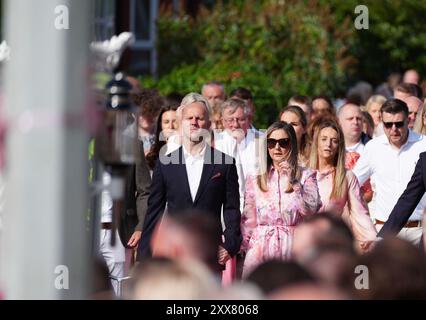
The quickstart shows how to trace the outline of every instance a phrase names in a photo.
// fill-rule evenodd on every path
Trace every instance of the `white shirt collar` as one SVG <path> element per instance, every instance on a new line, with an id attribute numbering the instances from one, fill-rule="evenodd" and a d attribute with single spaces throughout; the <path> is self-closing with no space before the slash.
<path id="1" fill-rule="evenodd" d="M 350 152 L 352 151 L 356 151 L 362 142 L 361 143 L 361 139 L 359 142 L 354 145 L 350 146 L 348 146 L 346 147 L 346 151 Z"/>
<path id="2" fill-rule="evenodd" d="M 245 139 L 247 144 L 253 140 L 255 139 L 255 131 L 252 129 L 248 129 L 248 131 L 247 131 Z"/>
<path id="3" fill-rule="evenodd" d="M 204 142 L 204 147 L 198 153 L 194 155 L 190 154 L 186 149 L 184 145 L 182 145 L 183 149 L 183 152 L 185 159 L 190 159 L 197 160 L 204 159 L 204 155 L 206 150 L 206 145 Z"/>
<path id="4" fill-rule="evenodd" d="M 419 134 L 415 132 L 410 129 L 408 129 L 408 137 L 406 142 L 402 145 L 400 149 L 402 149 L 408 143 L 410 143 L 422 140 L 423 139 L 422 135 Z M 390 145 L 390 143 L 385 133 L 379 137 L 376 139 L 382 139 L 378 141 L 380 141 L 384 144 L 386 145 Z"/>

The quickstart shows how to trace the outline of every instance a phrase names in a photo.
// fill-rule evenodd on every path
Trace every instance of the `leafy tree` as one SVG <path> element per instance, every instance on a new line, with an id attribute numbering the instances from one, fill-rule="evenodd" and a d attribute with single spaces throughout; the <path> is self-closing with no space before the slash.
<path id="1" fill-rule="evenodd" d="M 328 0 L 321 3 L 330 7 L 338 24 L 349 17 L 353 21 L 357 15 L 353 12 L 357 5 L 363 4 L 368 8 L 369 18 L 369 29 L 358 30 L 353 34 L 354 38 L 349 49 L 350 54 L 355 57 L 358 62 L 354 78 L 367 80 L 376 85 L 385 79 L 388 73 L 395 71 L 402 71 L 412 67 L 422 72 L 426 64 L 426 31 L 424 18 L 426 14 L 426 2 L 415 0 L 366 0 L 362 2 L 355 0 Z"/>
<path id="2" fill-rule="evenodd" d="M 310 0 L 302 1 L 296 0 L 230 1 L 218 2 L 212 10 L 201 10 L 195 21 L 185 16 L 177 19 L 167 16 L 161 17 L 158 22 L 158 43 L 160 62 L 160 79 L 143 78 L 144 87 L 157 87 L 164 95 L 173 92 L 186 93 L 192 91 L 199 91 L 203 83 L 212 80 L 222 81 L 229 91 L 240 85 L 253 91 L 257 108 L 255 122 L 257 126 L 264 128 L 277 117 L 279 111 L 286 103 L 289 97 L 296 94 L 314 95 L 323 93 L 333 96 L 343 88 L 346 80 L 353 70 L 354 60 L 347 50 L 354 47 L 354 29 L 350 18 L 336 20 L 332 7 L 320 1 Z"/>

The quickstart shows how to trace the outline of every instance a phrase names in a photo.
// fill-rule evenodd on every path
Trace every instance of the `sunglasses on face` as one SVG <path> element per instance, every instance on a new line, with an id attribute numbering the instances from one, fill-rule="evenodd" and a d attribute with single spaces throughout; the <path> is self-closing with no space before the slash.
<path id="1" fill-rule="evenodd" d="M 278 143 L 281 148 L 287 148 L 290 144 L 290 139 L 288 138 L 278 139 L 278 140 L 271 138 L 267 138 L 267 145 L 269 149 L 275 148 L 276 144 Z"/>
<path id="2" fill-rule="evenodd" d="M 383 122 L 384 127 L 388 129 L 391 129 L 394 124 L 396 128 L 402 128 L 404 125 L 404 121 L 400 121 L 396 122 Z"/>

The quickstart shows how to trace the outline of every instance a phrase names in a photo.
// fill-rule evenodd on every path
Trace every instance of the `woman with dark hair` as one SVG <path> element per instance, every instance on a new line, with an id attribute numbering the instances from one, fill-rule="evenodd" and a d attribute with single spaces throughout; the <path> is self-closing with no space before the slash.
<path id="1" fill-rule="evenodd" d="M 292 125 L 296 135 L 299 154 L 299 163 L 303 166 L 307 164 L 308 160 L 308 150 L 307 146 L 308 142 L 307 131 L 307 126 L 308 124 L 306 115 L 304 111 L 298 106 L 291 105 L 284 108 L 280 115 L 280 120 L 288 123 Z"/>
<path id="2" fill-rule="evenodd" d="M 367 207 L 362 197 L 359 184 L 357 179 L 353 173 L 345 168 L 345 146 L 343 133 L 338 123 L 330 119 L 325 119 L 316 127 L 312 144 L 309 164 L 310 168 L 318 171 L 317 176 L 319 192 L 321 197 L 322 206 L 320 212 L 327 211 L 337 215 L 348 219 L 355 237 L 359 242 L 361 249 L 367 249 L 369 245 L 376 237 L 377 233 L 369 216 Z"/>
<path id="3" fill-rule="evenodd" d="M 311 98 L 307 96 L 297 95 L 290 98 L 287 104 L 289 106 L 297 106 L 301 108 L 304 112 L 308 122 L 310 121 L 313 110 L 312 109 L 312 103 Z"/>
<path id="4" fill-rule="evenodd" d="M 155 142 L 146 156 L 147 163 L 150 170 L 153 170 L 156 162 L 159 157 L 160 152 L 166 144 L 168 139 L 175 133 L 177 128 L 176 115 L 177 106 L 173 105 L 169 105 L 162 108 L 157 119 Z"/>
<path id="5" fill-rule="evenodd" d="M 362 111 L 363 119 L 363 132 L 371 139 L 373 138 L 375 126 L 374 121 L 372 117 L 369 112 L 365 111 Z"/>
<path id="6" fill-rule="evenodd" d="M 326 114 L 331 115 L 335 115 L 336 113 L 335 109 L 331 100 L 328 96 L 324 95 L 317 95 L 319 96 L 314 96 L 312 99 L 312 111 L 311 120 L 315 119 L 316 117 L 321 116 Z"/>
<path id="7" fill-rule="evenodd" d="M 143 89 L 142 92 L 133 95 L 134 102 L 138 108 L 137 117 L 137 127 L 138 137 L 141 142 L 142 140 L 145 155 L 149 152 L 154 144 L 155 138 L 155 120 L 157 117 L 161 108 L 164 104 L 164 99 L 160 95 L 156 89 Z"/>
<path id="8" fill-rule="evenodd" d="M 246 180 L 245 203 L 242 217 L 241 230 L 243 237 L 242 251 L 246 253 L 243 269 L 243 277 L 249 274 L 258 264 L 271 259 L 278 259 L 289 260 L 291 253 L 294 229 L 304 216 L 316 213 L 321 206 L 315 172 L 311 170 L 303 168 L 298 165 L 298 152 L 296 135 L 292 125 L 285 122 L 280 121 L 274 123 L 269 127 L 263 140 L 267 147 L 266 155 L 260 159 L 260 174 L 256 176 L 249 175 Z"/>

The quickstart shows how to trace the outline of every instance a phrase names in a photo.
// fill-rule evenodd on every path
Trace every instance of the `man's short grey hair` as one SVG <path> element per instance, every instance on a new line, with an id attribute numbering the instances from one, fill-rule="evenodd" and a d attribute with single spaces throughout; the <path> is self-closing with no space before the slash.
<path id="1" fill-rule="evenodd" d="M 192 92 L 186 95 L 183 99 L 181 103 L 182 111 L 185 106 L 186 106 L 193 103 L 199 103 L 203 105 L 205 109 L 208 118 L 210 119 L 212 114 L 212 109 L 209 103 L 205 97 L 198 93 Z"/>
<path id="2" fill-rule="evenodd" d="M 349 103 L 346 103 L 339 108 L 337 112 L 337 117 L 340 118 L 342 113 L 344 109 L 350 106 L 354 107 L 358 107 L 361 112 L 361 107 L 358 105 L 357 104 L 348 102 Z"/>
<path id="3" fill-rule="evenodd" d="M 244 116 L 248 116 L 250 112 L 250 110 L 248 106 L 247 105 L 246 101 L 243 100 L 238 98 L 230 98 L 223 102 L 221 106 L 221 114 L 223 115 L 226 109 L 230 109 L 232 115 L 238 108 L 242 108 L 244 112 Z"/>
<path id="4" fill-rule="evenodd" d="M 207 83 L 205 83 L 202 87 L 201 92 L 204 92 L 205 88 L 209 86 L 217 86 L 221 88 L 221 90 L 225 96 L 225 90 L 224 86 L 221 82 L 215 81 L 211 81 Z"/>

